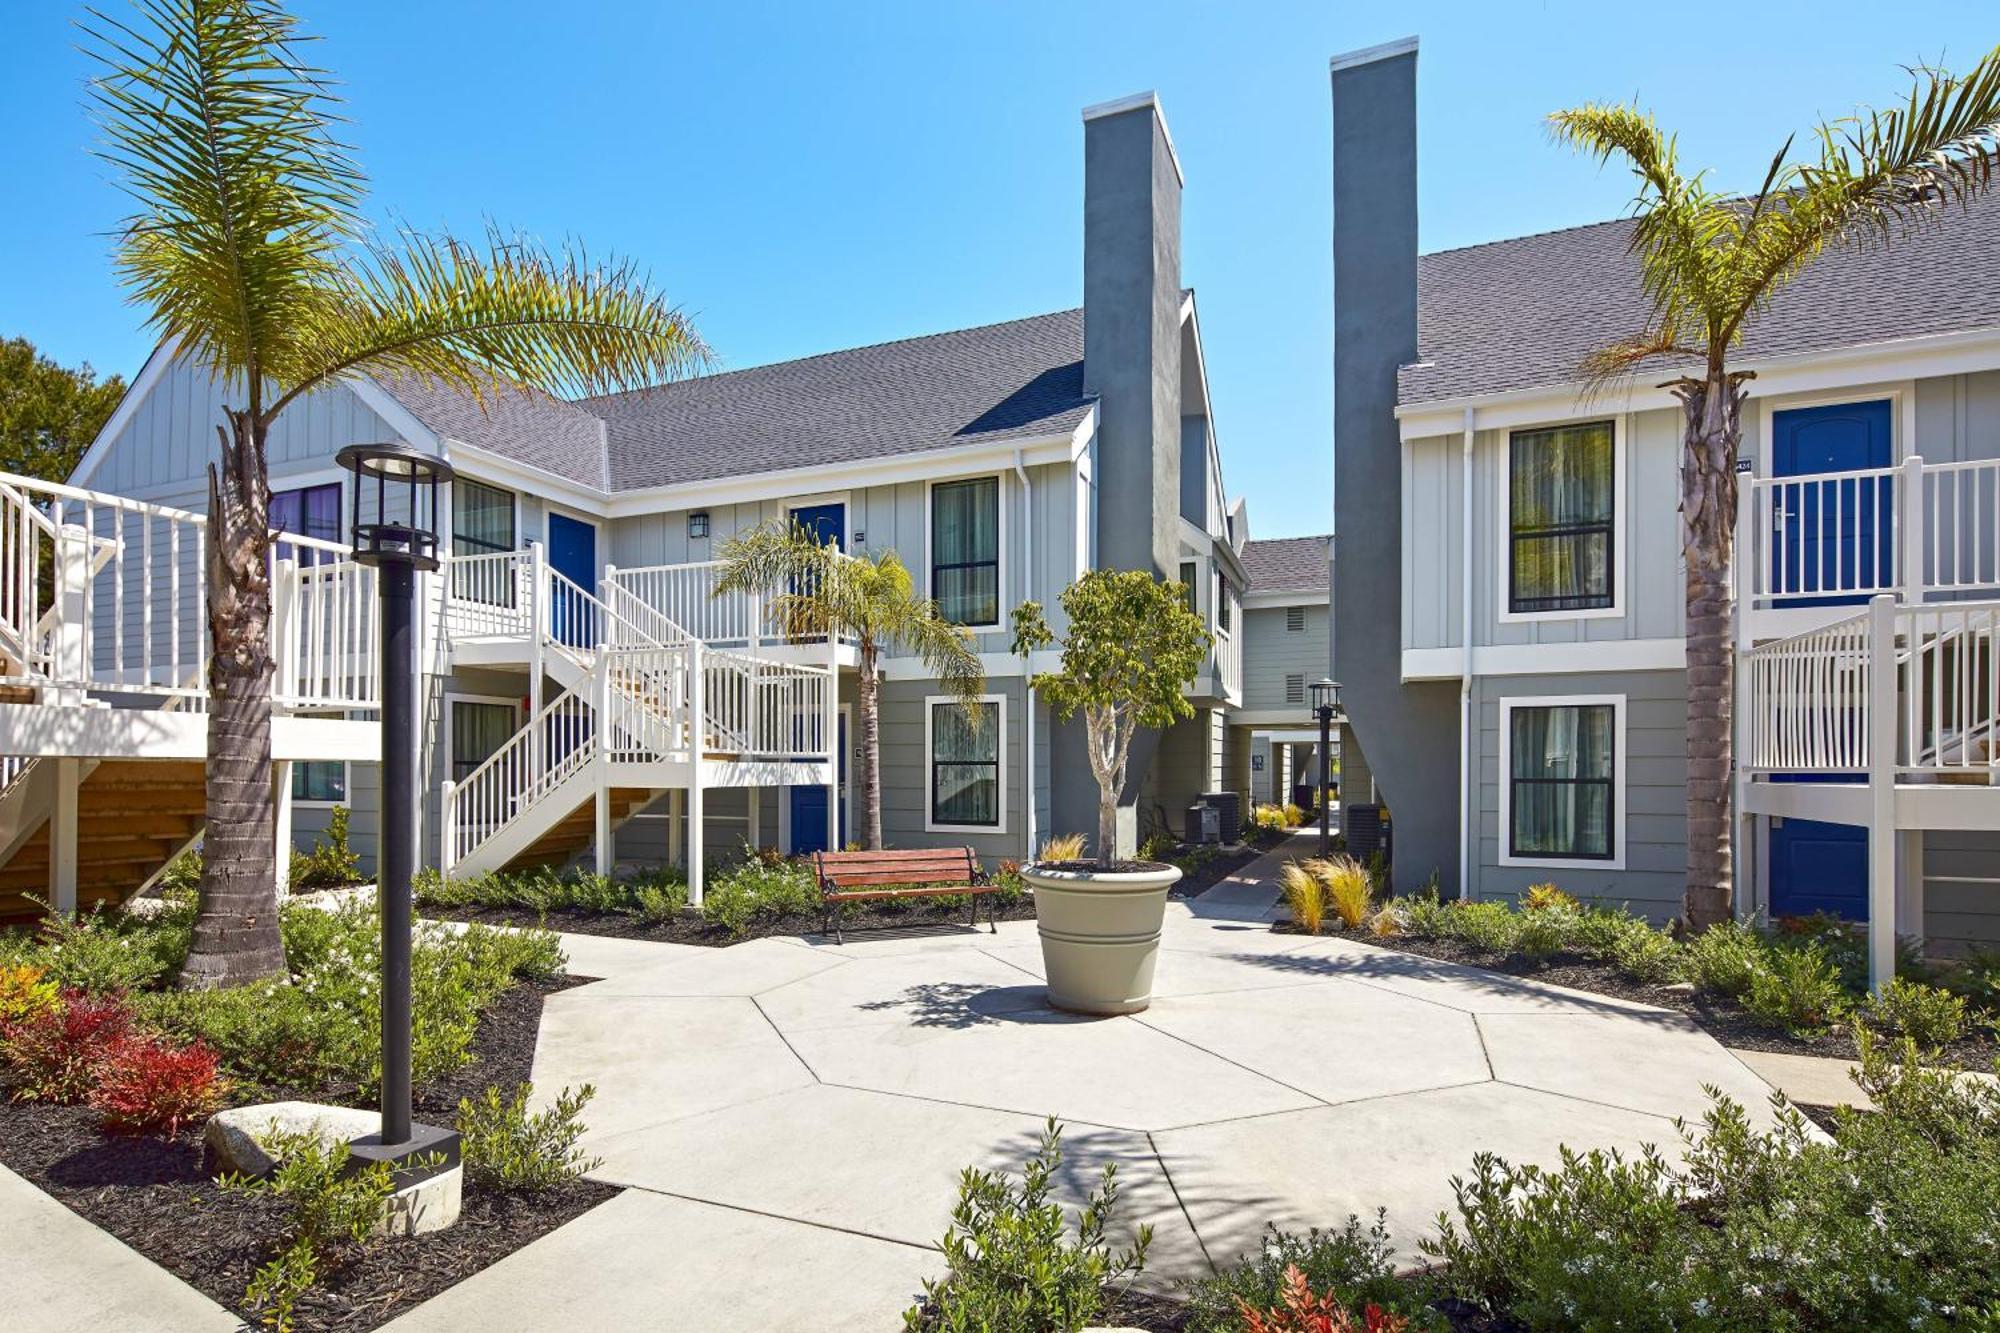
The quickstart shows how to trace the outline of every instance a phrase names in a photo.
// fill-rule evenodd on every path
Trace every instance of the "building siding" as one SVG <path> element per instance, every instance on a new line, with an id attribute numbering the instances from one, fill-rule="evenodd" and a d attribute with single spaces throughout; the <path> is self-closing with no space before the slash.
<path id="1" fill-rule="evenodd" d="M 1296 709 L 1300 725 L 1308 723 L 1307 702 L 1286 699 L 1286 675 L 1300 675 L 1307 686 L 1328 675 L 1328 608 L 1323 605 L 1303 607 L 1303 629 L 1289 631 L 1287 607 L 1256 607 L 1243 610 L 1243 709 Z"/>
<path id="2" fill-rule="evenodd" d="M 1925 921 L 1926 950 L 1944 956 L 1959 955 L 1973 947 L 1992 948 L 2000 938 L 2000 831 L 1930 831 L 1924 835 Z"/>

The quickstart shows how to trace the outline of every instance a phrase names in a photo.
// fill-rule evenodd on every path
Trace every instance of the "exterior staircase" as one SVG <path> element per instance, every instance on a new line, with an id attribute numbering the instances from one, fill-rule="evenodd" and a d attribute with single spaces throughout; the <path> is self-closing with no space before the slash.
<path id="1" fill-rule="evenodd" d="M 88 768 L 78 787 L 77 904 L 80 911 L 122 903 L 148 884 L 200 835 L 205 819 L 204 765 L 198 761 L 115 760 L 81 760 Z M 11 830 L 0 869 L 0 925 L 43 916 L 51 875 L 51 817 L 56 796 L 54 760 L 41 759 L 22 767 L 0 796 L 0 830 Z"/>

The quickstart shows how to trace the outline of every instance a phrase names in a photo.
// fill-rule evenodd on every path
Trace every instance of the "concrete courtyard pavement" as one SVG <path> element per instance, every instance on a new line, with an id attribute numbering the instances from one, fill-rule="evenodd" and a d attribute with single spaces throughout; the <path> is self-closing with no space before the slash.
<path id="1" fill-rule="evenodd" d="M 1266 1223 L 1300 1229 L 1387 1207 L 1393 1239 L 1407 1255 L 1452 1200 L 1448 1181 L 1484 1149 L 1515 1161 L 1554 1162 L 1558 1148 L 1677 1146 L 1673 1117 L 1699 1115 L 1710 1083 L 1768 1120 L 1769 1085 L 1679 1014 L 1340 940 L 1271 933 L 1280 849 L 1168 914 L 1154 1006 L 1138 1016 L 1083 1019 L 1047 1007 L 1033 922 L 983 929 L 759 940 L 720 950 L 570 937 L 573 973 L 606 978 L 549 999 L 534 1072 L 541 1095 L 592 1082 L 587 1149 L 603 1159 L 596 1175 L 630 1191 L 454 1288 L 392 1325 L 403 1330 L 619 1325 L 643 1318 L 691 1328 L 891 1328 L 938 1262 L 932 1246 L 946 1228 L 961 1167 L 1018 1167 L 1050 1114 L 1065 1124 L 1065 1191 L 1079 1199 L 1106 1163 L 1119 1167 L 1122 1226 L 1153 1225 L 1152 1284 L 1204 1273 L 1253 1247 Z"/>

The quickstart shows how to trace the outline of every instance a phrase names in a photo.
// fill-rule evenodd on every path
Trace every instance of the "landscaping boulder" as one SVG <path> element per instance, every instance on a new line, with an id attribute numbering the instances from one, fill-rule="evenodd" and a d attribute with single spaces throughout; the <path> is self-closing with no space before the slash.
<path id="1" fill-rule="evenodd" d="M 281 1135 L 310 1134 L 326 1144 L 349 1142 L 364 1135 L 378 1133 L 381 1123 L 380 1112 L 299 1101 L 287 1101 L 244 1106 L 221 1111 L 209 1119 L 203 1137 L 219 1168 L 258 1178 L 267 1175 L 279 1164 L 266 1147 Z"/>

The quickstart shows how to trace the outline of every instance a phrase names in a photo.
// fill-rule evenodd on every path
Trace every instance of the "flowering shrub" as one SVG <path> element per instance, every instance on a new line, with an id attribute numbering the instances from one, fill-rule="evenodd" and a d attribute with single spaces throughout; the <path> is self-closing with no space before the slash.
<path id="1" fill-rule="evenodd" d="M 1261 1312 L 1239 1299 L 1242 1333 L 1365 1333 L 1401 1333 L 1409 1327 L 1409 1321 L 1401 1316 L 1385 1313 L 1378 1305 L 1366 1305 L 1361 1323 L 1354 1322 L 1346 1308 L 1330 1294 L 1315 1295 L 1300 1269 L 1293 1266 L 1286 1269 L 1283 1280 L 1283 1305 Z"/>
<path id="2" fill-rule="evenodd" d="M 143 988 L 173 971 L 185 956 L 191 923 L 191 910 L 171 909 L 155 921 L 145 921 L 119 913 L 95 912 L 72 919 L 52 912 L 41 922 L 35 957 L 61 989 L 85 991 L 94 994 L 114 994 Z"/>
<path id="3" fill-rule="evenodd" d="M 221 1078 L 217 1053 L 201 1042 L 179 1045 L 154 1037 L 129 1037 L 112 1048 L 88 1100 L 102 1114 L 107 1128 L 143 1133 L 177 1134 L 184 1124 L 210 1115 L 219 1107 L 228 1084 Z"/>
<path id="4" fill-rule="evenodd" d="M 1301 827 L 1305 821 L 1304 811 L 1298 806 L 1289 803 L 1281 804 L 1257 804 L 1252 808 L 1251 821 L 1258 828 L 1270 830 L 1286 830 Z"/>
<path id="5" fill-rule="evenodd" d="M 56 1006 L 31 1013 L 0 1030 L 0 1059 L 4 1059 L 17 1100 L 36 1100 L 68 1104 L 87 1100 L 102 1072 L 130 1031 L 132 1016 L 121 996 L 96 996 L 73 990 L 64 992 Z"/>
<path id="6" fill-rule="evenodd" d="M 52 1009 L 59 1003 L 59 988 L 55 982 L 48 979 L 43 968 L 26 963 L 0 967 L 0 1027 Z"/>
<path id="7" fill-rule="evenodd" d="M 1359 1217 L 1350 1216 L 1343 1228 L 1292 1233 L 1268 1226 L 1257 1251 L 1213 1276 L 1192 1281 L 1185 1286 L 1187 1333 L 1236 1333 L 1252 1312 L 1262 1311 L 1267 1330 L 1314 1326 L 1271 1322 L 1294 1290 L 1309 1300 L 1319 1291 L 1318 1303 L 1343 1313 L 1356 1309 L 1372 1309 L 1413 1317 L 1425 1327 L 1445 1328 L 1445 1323 L 1425 1309 L 1429 1290 L 1421 1280 L 1399 1280 L 1385 1213 L 1380 1210 L 1365 1229 Z M 1406 1327 L 1408 1323 L 1363 1324 L 1366 1329 Z"/>
<path id="8" fill-rule="evenodd" d="M 1528 887 L 1522 899 L 1522 907 L 1532 912 L 1555 908 L 1576 909 L 1579 905 L 1577 899 L 1552 883 L 1541 883 Z"/>

